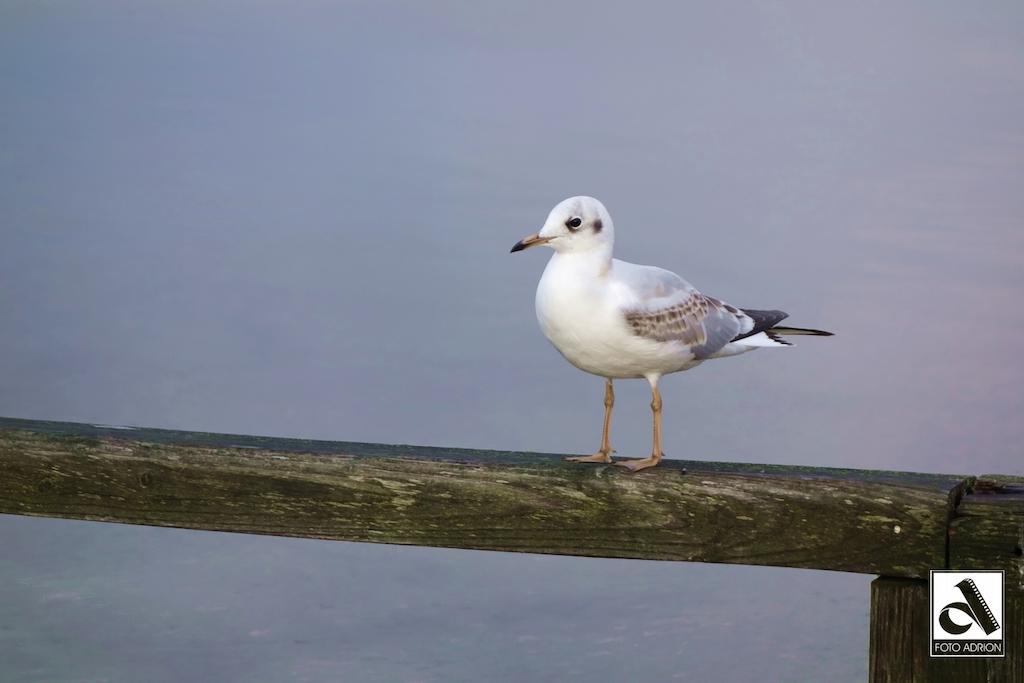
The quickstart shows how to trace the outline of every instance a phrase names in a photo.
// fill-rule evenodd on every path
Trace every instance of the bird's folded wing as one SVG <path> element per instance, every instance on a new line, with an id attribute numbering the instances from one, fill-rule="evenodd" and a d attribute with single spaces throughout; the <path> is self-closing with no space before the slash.
<path id="1" fill-rule="evenodd" d="M 708 358 L 753 325 L 753 321 L 737 308 L 702 294 L 680 277 L 663 269 L 622 264 L 632 267 L 624 269 L 631 291 L 631 301 L 624 311 L 625 320 L 636 335 L 659 342 L 677 342 L 688 347 L 697 360 Z"/>

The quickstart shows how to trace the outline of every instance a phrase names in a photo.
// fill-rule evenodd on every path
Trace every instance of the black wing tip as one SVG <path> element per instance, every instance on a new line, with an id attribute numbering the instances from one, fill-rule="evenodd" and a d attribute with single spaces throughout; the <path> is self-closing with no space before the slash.
<path id="1" fill-rule="evenodd" d="M 789 316 L 785 311 L 777 310 L 738 309 L 744 314 L 753 320 L 754 324 L 752 329 L 743 334 L 737 336 L 731 341 L 737 341 L 774 328 L 781 321 Z"/>
<path id="2" fill-rule="evenodd" d="M 824 336 L 835 336 L 833 332 L 822 330 L 809 328 L 787 327 L 774 327 L 769 331 L 775 334 L 787 335 Z"/>

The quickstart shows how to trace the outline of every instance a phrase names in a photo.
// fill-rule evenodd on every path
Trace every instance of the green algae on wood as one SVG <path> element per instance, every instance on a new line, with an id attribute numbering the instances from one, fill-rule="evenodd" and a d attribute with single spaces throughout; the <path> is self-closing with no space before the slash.
<path id="1" fill-rule="evenodd" d="M 788 566 L 916 577 L 945 564 L 947 523 L 963 478 L 939 475 L 670 460 L 653 470 L 633 475 L 614 467 L 569 464 L 552 455 L 289 440 L 0 419 L 0 512 L 189 528 L 343 540 L 572 555 Z"/>

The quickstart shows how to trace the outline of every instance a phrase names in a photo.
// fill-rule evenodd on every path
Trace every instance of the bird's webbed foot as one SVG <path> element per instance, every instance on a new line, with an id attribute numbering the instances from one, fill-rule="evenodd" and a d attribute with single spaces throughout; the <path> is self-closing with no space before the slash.
<path id="1" fill-rule="evenodd" d="M 617 466 L 622 467 L 634 472 L 650 468 L 656 466 L 660 461 L 662 455 L 653 455 L 642 459 L 628 459 L 620 460 L 613 462 Z"/>
<path id="2" fill-rule="evenodd" d="M 565 460 L 570 462 L 583 463 L 599 463 L 608 464 L 612 463 L 611 450 L 600 450 L 597 452 L 588 456 L 580 456 L 566 457 Z"/>

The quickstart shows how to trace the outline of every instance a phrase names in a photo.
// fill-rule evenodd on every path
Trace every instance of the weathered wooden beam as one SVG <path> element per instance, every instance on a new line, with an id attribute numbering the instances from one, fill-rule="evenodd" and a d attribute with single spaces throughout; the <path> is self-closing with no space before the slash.
<path id="1" fill-rule="evenodd" d="M 616 467 L 567 464 L 551 455 L 278 439 L 143 429 L 124 429 L 0 418 L 0 512 L 165 526 L 345 540 L 574 555 L 789 566 L 924 578 L 930 568 L 945 567 L 947 524 L 964 478 L 951 476 L 727 463 L 670 461 L 653 470 L 632 475 Z"/>
<path id="2" fill-rule="evenodd" d="M 933 658 L 929 656 L 928 581 L 880 577 L 871 583 L 871 607 L 869 680 L 873 683 L 983 683 L 1024 681 L 1024 594 L 1007 591 L 1004 618 L 1005 638 L 1005 658 Z"/>

